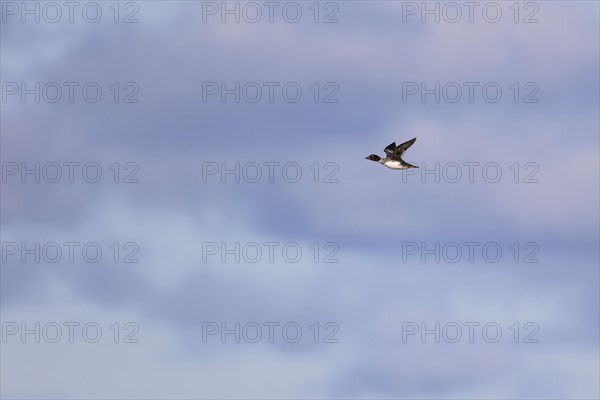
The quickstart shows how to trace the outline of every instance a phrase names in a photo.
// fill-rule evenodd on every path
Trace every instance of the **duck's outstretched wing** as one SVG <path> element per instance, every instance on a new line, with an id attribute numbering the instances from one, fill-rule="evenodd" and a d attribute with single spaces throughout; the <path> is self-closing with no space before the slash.
<path id="1" fill-rule="evenodd" d="M 416 139 L 416 137 L 412 139 L 403 143 L 396 147 L 394 154 L 394 155 L 398 157 L 402 156 L 403 153 L 415 143 Z"/>
<path id="2" fill-rule="evenodd" d="M 384 151 L 388 156 L 394 154 L 397 148 L 395 142 L 393 142 L 384 149 Z"/>

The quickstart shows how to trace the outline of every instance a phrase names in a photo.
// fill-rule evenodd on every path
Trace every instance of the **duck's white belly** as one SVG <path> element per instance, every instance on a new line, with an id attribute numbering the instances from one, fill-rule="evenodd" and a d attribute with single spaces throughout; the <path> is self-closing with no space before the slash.
<path id="1" fill-rule="evenodd" d="M 391 160 L 392 161 L 387 161 L 383 164 L 387 167 L 391 169 L 406 169 L 406 167 L 402 165 L 399 161 L 395 161 Z"/>

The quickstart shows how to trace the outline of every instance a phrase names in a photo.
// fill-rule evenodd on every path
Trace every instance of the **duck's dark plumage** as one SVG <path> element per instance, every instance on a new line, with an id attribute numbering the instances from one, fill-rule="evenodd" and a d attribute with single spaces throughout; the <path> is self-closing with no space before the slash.
<path id="1" fill-rule="evenodd" d="M 399 155 L 400 156 L 409 148 L 415 143 L 416 139 L 416 137 L 412 139 L 408 141 L 407 141 L 396 147 L 395 154 Z"/>

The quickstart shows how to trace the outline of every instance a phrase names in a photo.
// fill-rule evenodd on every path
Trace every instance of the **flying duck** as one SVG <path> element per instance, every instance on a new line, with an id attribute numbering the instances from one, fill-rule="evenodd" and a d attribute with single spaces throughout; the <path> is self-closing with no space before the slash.
<path id="1" fill-rule="evenodd" d="M 401 169 L 418 168 L 418 166 L 413 165 L 406 162 L 402 159 L 402 156 L 406 150 L 412 146 L 416 142 L 416 137 L 410 140 L 403 143 L 398 146 L 394 142 L 387 146 L 384 150 L 386 157 L 382 159 L 374 153 L 365 158 L 377 162 L 378 162 L 391 169 Z"/>

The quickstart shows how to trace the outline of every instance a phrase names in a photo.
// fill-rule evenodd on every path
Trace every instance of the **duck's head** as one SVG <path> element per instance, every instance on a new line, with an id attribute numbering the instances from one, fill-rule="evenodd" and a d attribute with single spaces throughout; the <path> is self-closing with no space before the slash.
<path id="1" fill-rule="evenodd" d="M 366 156 L 368 157 L 364 158 L 372 161 L 378 162 L 382 159 L 380 157 L 374 154 L 370 154 L 372 155 Z"/>

